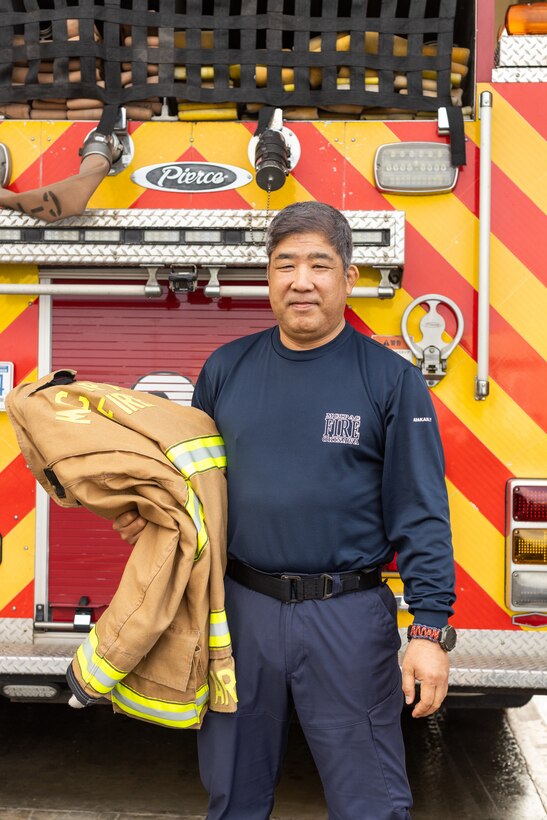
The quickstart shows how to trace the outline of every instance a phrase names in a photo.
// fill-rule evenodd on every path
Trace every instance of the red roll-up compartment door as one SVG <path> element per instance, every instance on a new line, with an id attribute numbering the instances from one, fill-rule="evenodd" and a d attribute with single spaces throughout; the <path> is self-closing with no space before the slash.
<path id="1" fill-rule="evenodd" d="M 52 314 L 52 369 L 69 368 L 78 371 L 78 378 L 164 393 L 172 400 L 185 404 L 190 404 L 194 384 L 203 364 L 210 353 L 225 342 L 272 326 L 275 322 L 268 303 L 229 300 L 211 301 L 200 294 L 180 295 L 170 292 L 162 299 L 137 298 L 124 300 L 111 297 L 96 300 L 54 299 Z M 83 509 L 66 510 L 50 501 L 48 601 L 50 606 L 49 619 L 57 622 L 73 620 L 75 609 L 81 601 L 92 610 L 95 622 L 113 597 L 131 549 L 112 530 L 111 524 Z"/>

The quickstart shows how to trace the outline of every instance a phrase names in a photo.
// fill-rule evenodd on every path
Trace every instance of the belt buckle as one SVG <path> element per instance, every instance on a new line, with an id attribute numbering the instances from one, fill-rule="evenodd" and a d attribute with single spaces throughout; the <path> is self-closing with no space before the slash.
<path id="1" fill-rule="evenodd" d="M 291 598 L 285 603 L 299 603 L 304 601 L 303 578 L 299 575 L 283 574 L 285 575 L 281 575 L 281 579 L 291 581 L 290 586 Z M 295 594 L 293 596 L 293 589 Z"/>
<path id="2" fill-rule="evenodd" d="M 323 594 L 320 600 L 325 600 L 333 597 L 333 592 L 334 580 L 332 574 L 322 573 L 321 577 L 323 581 Z M 330 580 L 330 592 L 328 592 L 328 584 Z"/>

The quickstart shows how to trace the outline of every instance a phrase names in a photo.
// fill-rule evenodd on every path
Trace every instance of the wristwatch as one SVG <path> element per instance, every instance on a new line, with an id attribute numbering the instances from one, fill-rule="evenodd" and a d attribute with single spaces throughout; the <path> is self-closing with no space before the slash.
<path id="1" fill-rule="evenodd" d="M 456 645 L 457 637 L 456 631 L 450 624 L 442 628 L 438 627 L 433 627 L 421 624 L 414 623 L 407 628 L 407 637 L 409 641 L 414 638 L 426 639 L 438 643 L 443 650 L 447 652 L 453 650 Z"/>

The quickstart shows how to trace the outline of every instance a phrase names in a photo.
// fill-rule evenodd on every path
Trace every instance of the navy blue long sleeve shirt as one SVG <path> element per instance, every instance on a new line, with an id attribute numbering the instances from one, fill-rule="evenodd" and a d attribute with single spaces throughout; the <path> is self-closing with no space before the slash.
<path id="1" fill-rule="evenodd" d="M 341 571 L 383 565 L 398 552 L 398 566 L 405 585 L 405 597 L 417 622 L 442 627 L 451 613 L 454 597 L 454 569 L 442 447 L 432 401 L 420 371 L 401 357 L 348 326 L 330 343 L 304 352 L 291 350 L 282 345 L 277 327 L 226 344 L 211 355 L 199 376 L 193 402 L 213 418 L 226 444 L 228 468 L 228 546 L 230 555 L 263 571 L 305 573 Z"/>

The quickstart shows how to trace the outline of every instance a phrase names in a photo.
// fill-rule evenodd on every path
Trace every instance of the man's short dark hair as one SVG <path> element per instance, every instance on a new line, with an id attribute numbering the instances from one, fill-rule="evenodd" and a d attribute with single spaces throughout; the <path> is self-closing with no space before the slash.
<path id="1" fill-rule="evenodd" d="M 266 251 L 269 259 L 279 243 L 290 235 L 305 233 L 319 233 L 323 234 L 342 259 L 344 272 L 348 271 L 352 258 L 352 232 L 347 220 L 340 211 L 333 207 L 324 203 L 312 201 L 294 203 L 286 207 L 275 216 L 267 229 L 265 241 Z"/>

